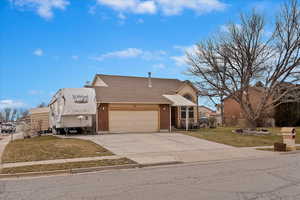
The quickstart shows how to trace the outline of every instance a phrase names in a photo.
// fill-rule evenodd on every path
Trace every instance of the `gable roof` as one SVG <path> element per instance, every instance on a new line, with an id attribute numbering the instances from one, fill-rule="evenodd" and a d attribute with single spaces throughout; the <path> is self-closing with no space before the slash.
<path id="1" fill-rule="evenodd" d="M 121 76 L 113 75 L 109 75 L 97 74 L 94 80 L 98 77 L 109 87 L 93 86 L 96 92 L 96 96 L 97 102 L 106 103 L 145 103 L 166 104 L 170 104 L 172 103 L 166 98 L 162 95 L 169 94 L 176 94 L 177 89 L 181 87 L 185 83 L 177 79 L 151 78 L 152 87 L 148 87 L 148 77 Z"/>
<path id="2" fill-rule="evenodd" d="M 217 112 L 208 107 L 203 105 L 200 105 L 199 108 L 200 110 L 202 108 L 211 112 Z"/>

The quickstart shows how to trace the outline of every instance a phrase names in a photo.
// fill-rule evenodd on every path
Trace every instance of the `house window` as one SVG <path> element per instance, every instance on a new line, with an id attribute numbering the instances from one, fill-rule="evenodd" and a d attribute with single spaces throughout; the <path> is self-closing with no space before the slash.
<path id="1" fill-rule="evenodd" d="M 187 107 L 181 107 L 181 118 L 185 119 L 186 117 L 186 111 Z M 194 118 L 194 111 L 193 107 L 189 107 L 189 112 L 188 110 L 189 116 L 189 118 Z"/>
<path id="2" fill-rule="evenodd" d="M 183 97 L 193 102 L 193 98 L 190 94 L 187 94 L 183 95 Z"/>

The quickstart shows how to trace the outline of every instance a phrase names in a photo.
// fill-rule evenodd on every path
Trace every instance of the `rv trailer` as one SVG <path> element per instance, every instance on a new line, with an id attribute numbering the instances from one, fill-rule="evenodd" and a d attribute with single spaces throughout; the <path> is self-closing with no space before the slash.
<path id="1" fill-rule="evenodd" d="M 50 112 L 49 117 L 50 125 L 54 133 L 60 134 L 72 132 L 74 131 L 79 132 L 90 132 L 94 131 L 95 126 L 96 106 L 95 92 L 94 88 L 65 88 L 59 90 L 53 97 L 49 104 Z"/>

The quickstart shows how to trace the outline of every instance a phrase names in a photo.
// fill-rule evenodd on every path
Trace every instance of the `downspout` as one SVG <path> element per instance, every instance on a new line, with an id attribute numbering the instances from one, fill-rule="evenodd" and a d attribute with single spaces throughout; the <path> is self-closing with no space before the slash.
<path id="1" fill-rule="evenodd" d="M 171 105 L 169 105 L 169 132 L 173 131 L 172 130 L 171 127 L 172 129 L 171 120 Z"/>
<path id="2" fill-rule="evenodd" d="M 96 101 L 96 131 L 97 135 L 99 131 L 99 114 L 100 102 L 99 105 Z"/>

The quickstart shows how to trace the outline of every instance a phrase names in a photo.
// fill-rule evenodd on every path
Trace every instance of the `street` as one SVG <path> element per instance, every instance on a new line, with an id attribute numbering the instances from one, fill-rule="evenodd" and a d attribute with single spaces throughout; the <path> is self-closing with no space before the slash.
<path id="1" fill-rule="evenodd" d="M 248 200 L 275 200 L 279 199 L 290 200 L 300 199 L 300 153 L 265 158 L 207 163 L 197 163 L 136 169 L 106 171 L 93 173 L 79 174 L 69 176 L 65 175 L 46 177 L 29 178 L 1 180 L 0 189 L 0 200 L 15 200 L 22 199 L 26 200 L 65 199 L 80 200 L 78 199 L 93 200 L 98 199 L 105 200 L 109 199 L 114 200 L 123 199 L 121 200 L 146 199 L 179 200 L 183 199 L 188 200 L 210 199 Z"/>

